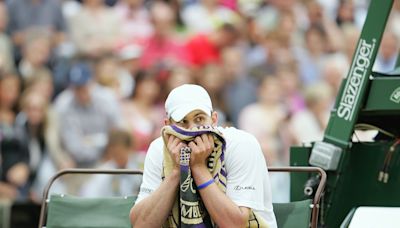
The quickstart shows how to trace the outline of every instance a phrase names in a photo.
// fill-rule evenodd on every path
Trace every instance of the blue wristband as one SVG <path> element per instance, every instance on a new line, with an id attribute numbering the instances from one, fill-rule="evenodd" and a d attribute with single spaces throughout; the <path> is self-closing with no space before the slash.
<path id="1" fill-rule="evenodd" d="M 199 185 L 198 187 L 197 185 L 197 189 L 200 190 L 208 186 L 213 183 L 214 183 L 214 179 L 210 179 L 210 180 L 204 183 Z"/>

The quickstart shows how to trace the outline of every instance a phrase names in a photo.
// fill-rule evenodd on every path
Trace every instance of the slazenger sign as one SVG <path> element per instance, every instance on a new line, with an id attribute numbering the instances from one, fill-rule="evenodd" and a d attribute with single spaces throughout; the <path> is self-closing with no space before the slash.
<path id="1" fill-rule="evenodd" d="M 343 94 L 340 101 L 337 113 L 338 117 L 342 118 L 347 121 L 350 121 L 353 117 L 355 106 L 359 98 L 360 90 L 361 86 L 363 82 L 367 77 L 366 75 L 368 67 L 370 66 L 370 59 L 375 46 L 376 41 L 374 38 L 370 44 L 365 39 L 361 39 L 357 47 L 355 56 L 350 71 L 349 78 L 347 79 Z"/>

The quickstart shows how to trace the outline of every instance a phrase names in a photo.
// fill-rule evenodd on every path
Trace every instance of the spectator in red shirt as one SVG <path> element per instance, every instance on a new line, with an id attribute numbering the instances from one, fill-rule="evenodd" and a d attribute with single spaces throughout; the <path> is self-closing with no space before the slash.
<path id="1" fill-rule="evenodd" d="M 222 50 L 227 47 L 234 45 L 239 37 L 239 33 L 237 29 L 233 24 L 225 23 L 215 31 L 207 35 L 203 34 L 198 34 L 191 38 L 187 43 L 186 47 L 190 63 L 197 69 L 209 64 L 220 64 Z"/>
<path id="2" fill-rule="evenodd" d="M 170 69 L 178 65 L 183 65 L 187 64 L 187 57 L 184 46 L 174 33 L 175 23 L 174 13 L 171 7 L 165 3 L 161 2 L 154 2 L 150 10 L 151 18 L 154 28 L 154 34 L 145 41 L 144 47 L 141 58 L 141 64 L 142 68 L 147 69 L 152 68 L 163 71 L 163 70 Z"/>

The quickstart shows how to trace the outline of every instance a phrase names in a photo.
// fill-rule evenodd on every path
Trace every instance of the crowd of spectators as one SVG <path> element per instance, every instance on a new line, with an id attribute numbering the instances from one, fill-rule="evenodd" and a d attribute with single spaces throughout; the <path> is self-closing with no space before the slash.
<path id="1" fill-rule="evenodd" d="M 111 167 L 115 168 L 140 167 L 150 141 L 159 136 L 165 115 L 163 108 L 165 97 L 172 88 L 185 83 L 198 83 L 209 91 L 222 125 L 232 125 L 254 134 L 261 143 L 268 166 L 289 165 L 289 146 L 321 140 L 341 81 L 346 75 L 368 8 L 369 0 L 141 0 L 2 0 L 0 6 L 0 198 L 39 201 L 45 182 L 58 170 L 66 168 Z M 399 51 L 400 23 L 400 1 L 395 1 L 374 69 L 386 73 L 394 68 Z M 274 201 L 286 201 L 290 195 L 280 189 L 289 189 L 286 176 L 271 177 Z M 100 190 L 95 183 L 82 190 L 75 189 L 83 183 L 65 181 L 77 192 L 93 195 L 90 189 Z"/>

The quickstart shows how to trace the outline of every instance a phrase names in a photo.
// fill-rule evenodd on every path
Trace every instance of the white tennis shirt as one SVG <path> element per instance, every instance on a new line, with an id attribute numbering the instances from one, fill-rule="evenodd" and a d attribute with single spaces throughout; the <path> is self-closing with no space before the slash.
<path id="1" fill-rule="evenodd" d="M 227 176 L 227 185 L 226 194 L 236 205 L 251 208 L 264 218 L 269 225 L 269 228 L 275 228 L 277 227 L 272 205 L 271 189 L 270 182 L 265 159 L 260 146 L 255 137 L 248 133 L 232 127 L 226 128 L 219 127 L 226 141 L 225 161 Z M 148 196 L 159 187 L 162 181 L 161 177 L 162 173 L 163 159 L 163 141 L 161 136 L 152 142 L 148 150 L 145 161 L 143 181 L 140 188 L 140 192 L 136 203 Z"/>

